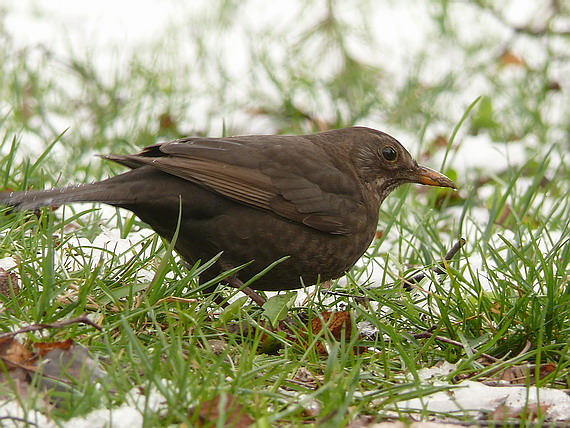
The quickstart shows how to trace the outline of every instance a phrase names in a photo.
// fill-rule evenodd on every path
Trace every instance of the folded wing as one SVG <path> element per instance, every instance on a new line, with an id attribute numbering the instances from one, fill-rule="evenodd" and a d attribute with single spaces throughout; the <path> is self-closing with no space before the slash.
<path id="1" fill-rule="evenodd" d="M 346 234 L 350 232 L 343 221 L 355 208 L 355 195 L 361 195 L 356 182 L 348 173 L 341 172 L 329 162 L 323 161 L 328 155 L 323 149 L 308 146 L 313 142 L 302 137 L 293 141 L 277 136 L 250 136 L 223 138 L 191 138 L 156 144 L 145 148 L 141 153 L 134 155 L 111 155 L 103 157 L 133 168 L 149 166 L 197 184 L 241 203 L 272 212 L 291 221 L 301 223 L 321 231 L 336 234 Z"/>

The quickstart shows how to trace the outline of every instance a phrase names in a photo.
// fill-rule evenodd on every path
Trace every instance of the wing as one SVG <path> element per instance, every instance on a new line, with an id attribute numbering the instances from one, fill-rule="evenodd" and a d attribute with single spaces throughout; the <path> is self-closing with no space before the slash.
<path id="1" fill-rule="evenodd" d="M 354 211 L 355 205 L 361 202 L 361 194 L 353 177 L 348 173 L 341 171 L 329 161 L 329 154 L 304 137 L 278 136 L 247 136 L 224 138 L 191 138 L 156 144 L 145 148 L 141 153 L 134 155 L 112 155 L 103 157 L 134 168 L 146 165 L 195 183 L 241 203 L 272 212 L 291 221 L 301 223 L 321 231 L 336 234 L 348 234 L 347 220 Z"/>

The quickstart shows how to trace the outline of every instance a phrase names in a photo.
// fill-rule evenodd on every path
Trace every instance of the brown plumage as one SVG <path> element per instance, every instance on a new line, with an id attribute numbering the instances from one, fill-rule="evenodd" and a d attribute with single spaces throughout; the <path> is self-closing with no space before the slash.
<path id="1" fill-rule="evenodd" d="M 454 183 L 442 174 L 418 165 L 400 143 L 386 133 L 363 127 L 353 127 L 302 136 L 253 135 L 224 138 L 193 137 L 152 145 L 133 155 L 111 155 L 102 157 L 130 167 L 130 171 L 97 183 L 43 191 L 0 193 L 0 203 L 24 209 L 75 202 L 101 202 L 130 210 L 166 239 L 172 239 L 182 205 L 181 226 L 175 248 L 187 262 L 206 261 L 223 251 L 217 263 L 204 274 L 202 280 L 211 279 L 221 271 L 253 261 L 237 275 L 244 282 L 283 256 L 290 256 L 250 286 L 255 290 L 283 290 L 301 287 L 300 277 L 305 285 L 342 276 L 365 252 L 375 235 L 381 203 L 392 190 L 405 182 L 455 188 Z"/>

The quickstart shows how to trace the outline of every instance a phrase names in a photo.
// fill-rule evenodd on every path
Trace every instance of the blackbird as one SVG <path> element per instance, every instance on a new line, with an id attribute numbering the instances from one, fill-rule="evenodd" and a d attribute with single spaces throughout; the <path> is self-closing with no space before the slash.
<path id="1" fill-rule="evenodd" d="M 202 274 L 201 282 L 212 279 L 221 272 L 251 262 L 229 281 L 231 285 L 238 286 L 280 258 L 288 257 L 250 285 L 255 290 L 289 290 L 342 276 L 364 253 L 375 236 L 381 203 L 399 184 L 410 183 L 456 188 L 455 184 L 443 174 L 417 164 L 406 149 L 394 138 L 385 133 L 364 127 L 348 128 L 298 136 L 255 135 L 220 138 L 191 137 L 152 145 L 133 155 L 105 155 L 101 157 L 131 168 L 127 172 L 99 182 L 49 190 L 0 193 L 0 204 L 26 209 L 77 202 L 100 202 L 130 210 L 168 241 L 173 238 L 180 217 L 180 226 L 175 248 L 187 262 L 206 261 L 222 253 L 215 265 Z"/>

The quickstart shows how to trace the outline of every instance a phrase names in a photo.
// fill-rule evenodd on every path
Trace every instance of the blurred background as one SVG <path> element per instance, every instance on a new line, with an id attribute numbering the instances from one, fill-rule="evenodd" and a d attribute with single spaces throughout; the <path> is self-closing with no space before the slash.
<path id="1" fill-rule="evenodd" d="M 431 155 L 430 145 L 445 146 L 470 104 L 482 97 L 459 133 L 463 136 L 485 136 L 466 143 L 467 157 L 484 147 L 488 162 L 510 142 L 524 142 L 524 146 L 562 144 L 567 147 L 570 123 L 567 90 L 570 70 L 568 33 L 570 29 L 568 3 L 556 0 L 464 1 L 383 0 L 379 1 L 290 0 L 286 2 L 246 1 L 105 0 L 89 4 L 73 1 L 4 0 L 0 6 L 0 113 L 8 141 L 15 135 L 21 144 L 20 155 L 29 151 L 38 155 L 58 134 L 68 130 L 54 151 L 68 162 L 88 162 L 92 153 L 119 150 L 118 145 L 141 146 L 157 140 L 189 135 L 218 135 L 258 133 L 303 133 L 357 124 L 379 128 L 396 136 L 407 146 Z"/>

